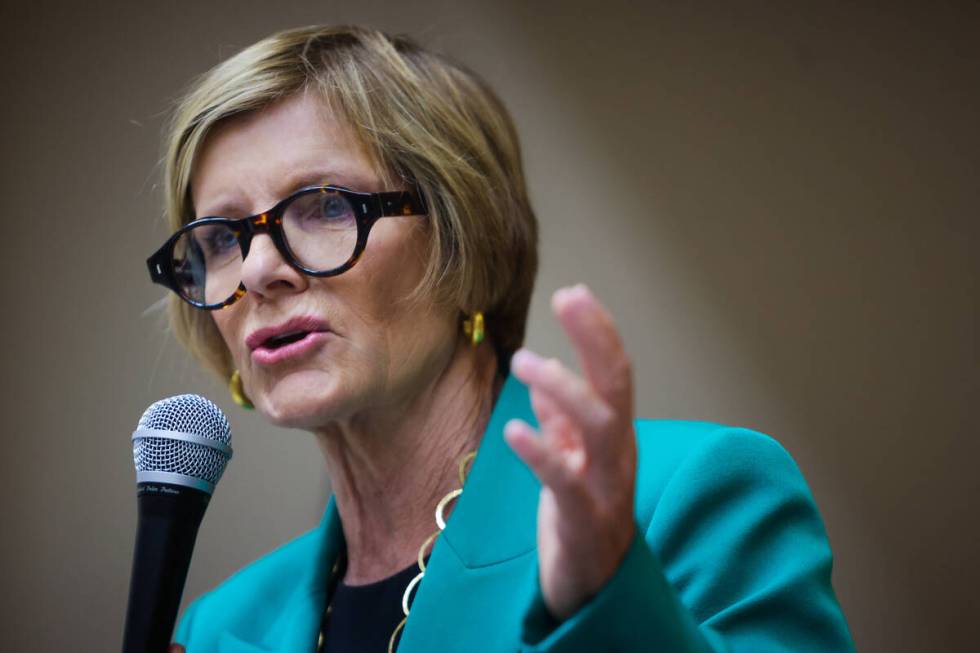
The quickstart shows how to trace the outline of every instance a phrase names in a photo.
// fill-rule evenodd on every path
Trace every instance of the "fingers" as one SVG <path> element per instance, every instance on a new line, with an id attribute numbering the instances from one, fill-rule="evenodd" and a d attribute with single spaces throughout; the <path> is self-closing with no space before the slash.
<path id="1" fill-rule="evenodd" d="M 532 397 L 534 392 L 540 393 L 543 397 L 537 401 L 545 410 L 545 415 L 536 412 L 542 423 L 546 422 L 551 413 L 560 411 L 580 426 L 582 430 L 590 433 L 606 431 L 614 415 L 610 407 L 595 394 L 586 382 L 555 359 L 546 360 L 529 350 L 521 349 L 513 356 L 511 366 L 515 375 L 532 389 Z"/>
<path id="2" fill-rule="evenodd" d="M 539 422 L 542 426 L 550 425 L 563 418 L 563 414 L 558 406 L 543 392 L 530 388 L 530 395 L 532 408 Z"/>
<path id="3" fill-rule="evenodd" d="M 168 653 L 185 653 L 185 647 L 179 644 L 171 644 L 168 648 Z"/>
<path id="4" fill-rule="evenodd" d="M 557 498 L 575 498 L 570 492 L 576 484 L 589 484 L 589 491 L 601 495 L 616 495 L 622 479 L 630 474 L 635 457 L 632 420 L 632 380 L 629 362 L 611 317 L 583 285 L 556 292 L 553 301 L 557 316 L 574 343 L 583 367 L 584 378 L 555 359 L 545 359 L 526 349 L 517 350 L 512 359 L 511 368 L 515 376 L 529 387 L 532 406 L 540 427 L 540 436 L 529 426 L 519 421 L 507 424 L 505 435 L 510 445 L 543 482 L 554 490 Z"/>
<path id="5" fill-rule="evenodd" d="M 518 456 L 528 465 L 542 483 L 555 491 L 556 496 L 566 498 L 579 495 L 581 491 L 579 472 L 585 463 L 583 450 L 579 447 L 562 448 L 548 445 L 529 424 L 519 419 L 513 419 L 506 424 L 504 430 L 505 439 Z"/>
<path id="6" fill-rule="evenodd" d="M 546 446 L 566 452 L 576 449 L 583 449 L 585 445 L 582 438 L 581 429 L 543 393 L 535 389 L 530 389 L 532 407 L 536 416 L 543 441 Z"/>
<path id="7" fill-rule="evenodd" d="M 579 285 L 560 289 L 554 293 L 552 300 L 553 311 L 572 342 L 584 375 L 597 394 L 619 410 L 632 413 L 632 374 L 629 359 L 612 317 L 585 285 Z"/>

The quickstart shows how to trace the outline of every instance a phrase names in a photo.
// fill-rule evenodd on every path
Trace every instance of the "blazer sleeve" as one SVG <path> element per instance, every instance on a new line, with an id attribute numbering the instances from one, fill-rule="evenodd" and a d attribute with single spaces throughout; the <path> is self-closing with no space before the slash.
<path id="1" fill-rule="evenodd" d="M 771 438 L 745 429 L 722 427 L 703 440 L 678 466 L 651 507 L 649 523 L 637 525 L 636 535 L 618 570 L 604 587 L 571 617 L 559 624 L 550 617 L 543 603 L 535 569 L 530 603 L 523 624 L 521 652 L 528 653 L 582 653 L 594 651 L 714 653 L 851 652 L 855 647 L 831 585 L 832 555 L 822 522 L 802 475 L 788 453 Z M 638 514 L 643 514 L 642 488 L 638 488 Z"/>

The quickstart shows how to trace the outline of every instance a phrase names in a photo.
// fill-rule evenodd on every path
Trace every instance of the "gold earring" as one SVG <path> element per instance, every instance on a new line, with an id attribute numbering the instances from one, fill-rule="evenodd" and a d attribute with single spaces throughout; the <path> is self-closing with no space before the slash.
<path id="1" fill-rule="evenodd" d="M 250 410 L 254 408 L 254 406 L 246 394 L 241 377 L 240 372 L 236 369 L 232 374 L 229 381 L 228 387 L 231 397 L 236 404 L 245 409 Z"/>
<path id="2" fill-rule="evenodd" d="M 463 328 L 464 334 L 468 336 L 471 343 L 474 347 L 480 344 L 485 338 L 485 329 L 484 316 L 481 311 L 475 311 L 472 315 L 463 321 Z"/>

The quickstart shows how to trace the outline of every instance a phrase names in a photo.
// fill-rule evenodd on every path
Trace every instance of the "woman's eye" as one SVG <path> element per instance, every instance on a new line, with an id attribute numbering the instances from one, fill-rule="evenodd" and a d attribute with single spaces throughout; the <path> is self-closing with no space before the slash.
<path id="1" fill-rule="evenodd" d="M 223 251 L 233 247 L 236 243 L 235 235 L 230 232 L 225 231 L 214 235 L 211 242 L 212 248 L 215 251 Z"/>
<path id="2" fill-rule="evenodd" d="M 333 221 L 349 218 L 351 213 L 349 204 L 342 196 L 329 196 L 324 198 L 320 205 L 320 215 L 324 220 Z"/>
<path id="3" fill-rule="evenodd" d="M 202 249 L 205 256 L 210 257 L 223 254 L 237 247 L 237 238 L 233 231 L 226 229 L 213 229 L 207 231 L 200 240 L 202 245 Z"/>

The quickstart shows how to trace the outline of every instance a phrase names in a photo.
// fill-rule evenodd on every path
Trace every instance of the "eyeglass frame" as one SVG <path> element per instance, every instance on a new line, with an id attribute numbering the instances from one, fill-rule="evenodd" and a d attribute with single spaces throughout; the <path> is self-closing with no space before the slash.
<path id="1" fill-rule="evenodd" d="M 302 187 L 281 200 L 269 210 L 240 219 L 210 216 L 193 220 L 179 229 L 155 252 L 146 261 L 152 283 L 165 286 L 188 304 L 203 310 L 219 310 L 233 304 L 247 293 L 243 280 L 233 294 L 222 302 L 214 304 L 201 303 L 186 297 L 180 290 L 173 264 L 173 250 L 182 235 L 199 226 L 207 224 L 220 224 L 228 226 L 235 235 L 242 253 L 243 264 L 249 252 L 253 237 L 260 234 L 268 234 L 282 257 L 294 269 L 309 276 L 321 278 L 339 275 L 353 267 L 364 252 L 370 231 L 376 222 L 383 217 L 414 216 L 424 217 L 428 215 L 426 202 L 418 189 L 374 193 L 354 191 L 345 187 L 328 184 Z M 302 265 L 289 248 L 282 223 L 286 209 L 299 198 L 313 193 L 331 191 L 340 193 L 352 207 L 357 227 L 357 238 L 352 255 L 342 265 L 326 270 L 316 270 Z"/>

